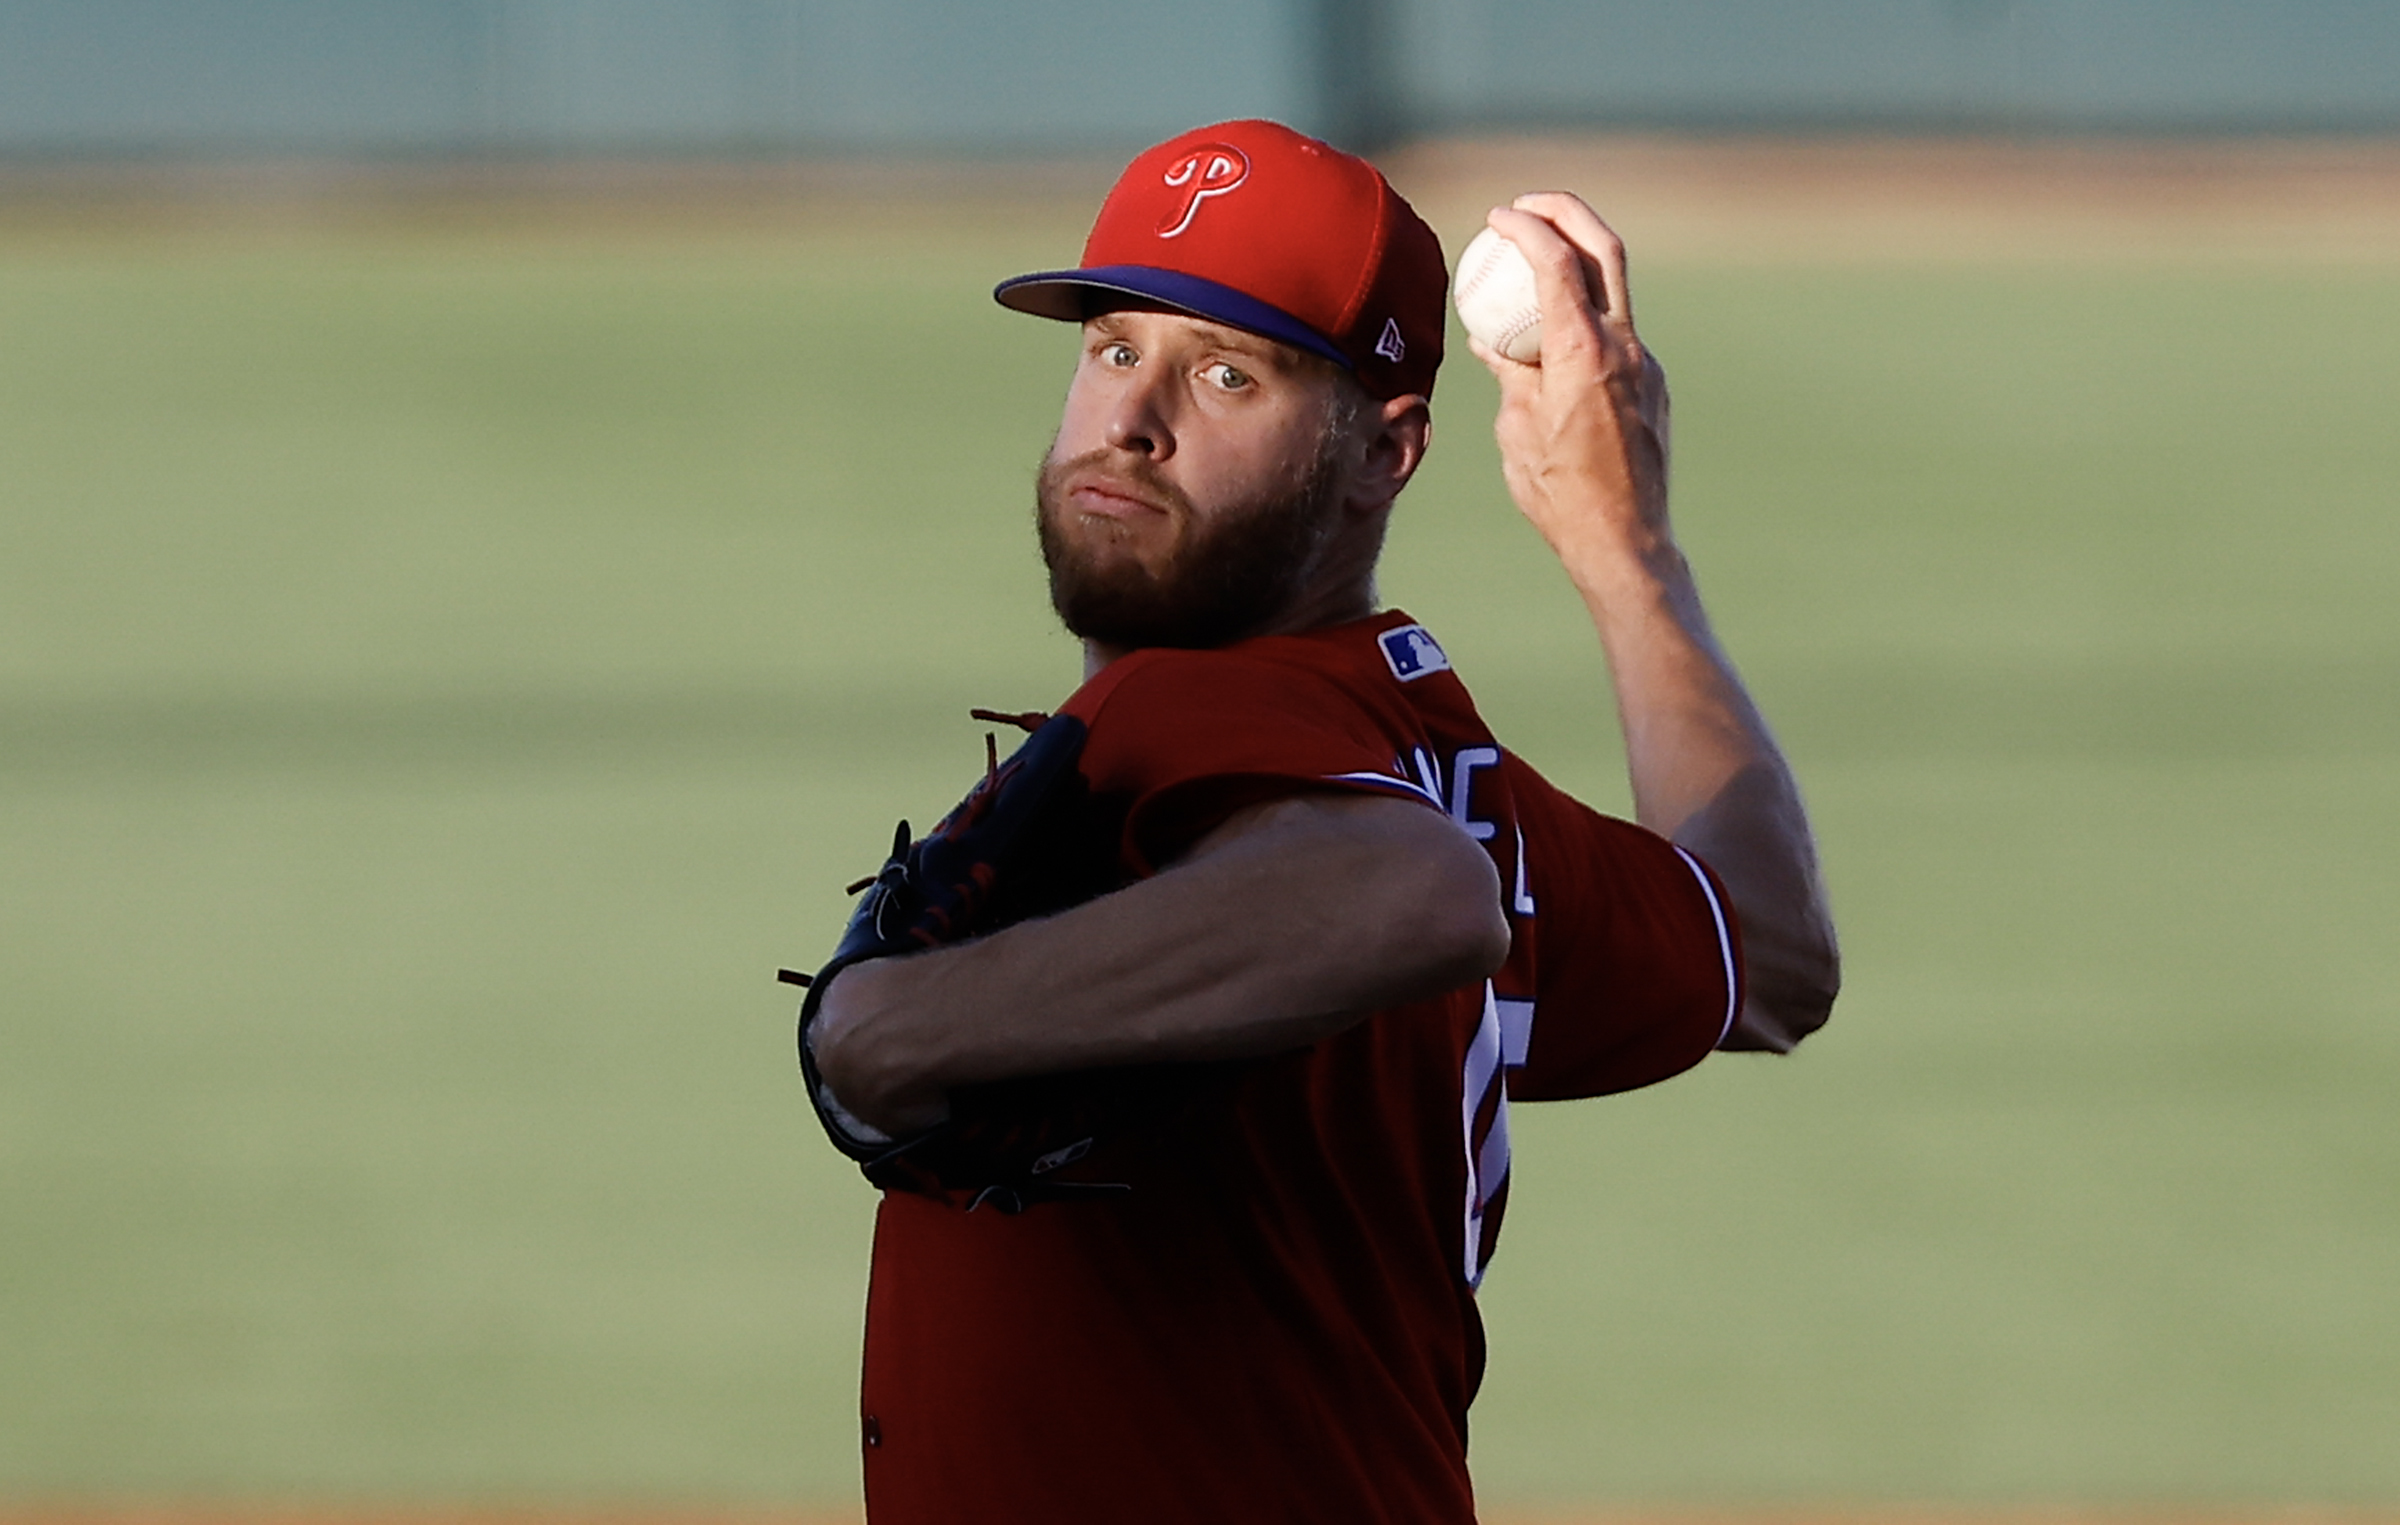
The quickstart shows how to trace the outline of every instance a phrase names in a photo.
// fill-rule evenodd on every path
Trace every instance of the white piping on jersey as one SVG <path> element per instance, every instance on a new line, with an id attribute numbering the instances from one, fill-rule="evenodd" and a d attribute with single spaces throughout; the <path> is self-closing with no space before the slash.
<path id="1" fill-rule="evenodd" d="M 1696 858 L 1679 845 L 1670 844 L 1699 882 L 1712 914 L 1720 947 L 1727 994 L 1727 1009 L 1717 1044 L 1721 1045 L 1731 1033 L 1738 1015 L 1739 995 L 1733 948 L 1725 915 L 1709 876 Z"/>
<path id="2" fill-rule="evenodd" d="M 1393 775 L 1369 771 L 1361 771 L 1326 776 L 1327 781 L 1365 783 L 1400 789 L 1425 800 L 1437 809 L 1447 809 L 1441 793 L 1439 769 L 1422 748 L 1412 749 L 1418 778 L 1411 779 L 1397 756 Z"/>
<path id="3" fill-rule="evenodd" d="M 1373 772 L 1362 771 L 1326 776 L 1327 781 L 1369 784 L 1392 788 L 1429 802 L 1438 809 L 1443 805 L 1437 794 L 1408 778 Z"/>

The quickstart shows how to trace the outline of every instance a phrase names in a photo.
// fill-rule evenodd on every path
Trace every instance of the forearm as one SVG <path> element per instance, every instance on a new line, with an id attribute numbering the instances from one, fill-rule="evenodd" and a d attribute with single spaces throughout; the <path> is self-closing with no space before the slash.
<path id="1" fill-rule="evenodd" d="M 1507 933 L 1489 857 L 1442 815 L 1401 801 L 1290 800 L 1246 814 L 1167 872 L 1054 917 L 1021 924 L 970 944 L 851 968 L 832 987 L 816 1039 L 817 1061 L 836 1093 L 869 1121 L 918 1125 L 941 1116 L 943 1092 L 962 1085 L 1132 1063 L 1240 1058 L 1301 1046 L 1349 1024 L 1366 1011 L 1436 993 L 1485 976 L 1506 955 Z"/>
<path id="2" fill-rule="evenodd" d="M 1613 526 L 1595 512 L 1589 529 L 1556 547 L 1599 636 L 1612 682 L 1638 822 L 1672 839 L 1737 773 L 1764 763 L 1781 770 L 1783 763 L 1760 715 L 1711 630 L 1689 567 L 1669 536 Z"/>
<path id="3" fill-rule="evenodd" d="M 1796 781 L 1762 716 L 1709 627 L 1688 566 L 1667 535 L 1594 536 L 1560 549 L 1599 634 L 1613 682 L 1638 821 L 1702 857 L 1723 882 L 1743 926 L 1748 999 L 1727 1047 L 1787 1051 L 1826 1020 L 1839 985 L 1838 951 L 1811 830 Z"/>

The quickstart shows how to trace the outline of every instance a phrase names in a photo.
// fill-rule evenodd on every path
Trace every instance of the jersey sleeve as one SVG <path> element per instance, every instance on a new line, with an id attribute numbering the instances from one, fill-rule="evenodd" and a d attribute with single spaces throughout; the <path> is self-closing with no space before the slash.
<path id="1" fill-rule="evenodd" d="M 1602 815 L 1571 798 L 1512 757 L 1512 795 L 1523 842 L 1514 911 L 1520 925 L 1531 920 L 1534 961 L 1530 1010 L 1520 1010 L 1522 1063 L 1510 1070 L 1509 1095 L 1518 1100 L 1570 1099 L 1619 1092 L 1654 1083 L 1694 1066 L 1722 1041 L 1741 1005 L 1742 969 L 1739 929 L 1730 903 L 1712 871 L 1693 854 L 1638 825 Z"/>
<path id="2" fill-rule="evenodd" d="M 1111 686 L 1086 718 L 1090 729 L 1081 767 L 1095 794 L 1118 802 L 1125 813 L 1123 844 L 1129 864 L 1144 874 L 1166 865 L 1238 810 L 1264 801 L 1312 792 L 1369 792 L 1434 804 L 1397 762 L 1399 747 L 1384 724 L 1338 683 L 1298 667 L 1218 652 L 1147 651 L 1122 660 L 1137 668 Z"/>

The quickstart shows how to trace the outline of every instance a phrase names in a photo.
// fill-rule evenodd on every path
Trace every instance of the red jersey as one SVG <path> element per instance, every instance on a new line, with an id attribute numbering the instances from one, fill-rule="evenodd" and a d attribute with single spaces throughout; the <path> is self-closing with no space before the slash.
<path id="1" fill-rule="evenodd" d="M 889 1192 L 878 1215 L 867 1319 L 863 1405 L 865 1496 L 873 1525 L 1029 1522 L 1472 1522 L 1465 1421 L 1485 1357 L 1474 1292 L 1494 1249 L 1508 1188 L 1509 1102 L 1592 1096 L 1648 1084 L 1692 1066 L 1722 1040 L 1741 1002 L 1738 937 L 1724 893 L 1698 859 L 1642 828 L 1587 810 L 1494 742 L 1432 635 L 1397 611 L 1338 627 L 1207 651 L 1144 649 L 1109 665 L 1065 705 L 1090 728 L 1080 765 L 1096 799 L 1122 814 L 1125 867 L 1153 873 L 1243 806 L 1314 790 L 1391 795 L 1445 811 L 1494 855 L 1514 940 L 1506 964 L 1487 982 L 1373 1015 L 1313 1046 L 1245 1064 L 1170 1158 L 1121 1197 L 1040 1204 L 1015 1217 Z"/>

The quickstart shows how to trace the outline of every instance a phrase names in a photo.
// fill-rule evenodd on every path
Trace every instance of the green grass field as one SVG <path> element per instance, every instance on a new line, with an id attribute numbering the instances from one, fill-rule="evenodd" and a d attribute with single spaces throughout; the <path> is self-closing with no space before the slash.
<path id="1" fill-rule="evenodd" d="M 818 958 L 895 817 L 945 806 L 979 766 L 967 705 L 1047 706 L 1072 683 L 1074 651 L 1049 622 L 1026 521 L 1072 337 L 989 305 L 990 280 L 1070 253 L 1068 228 L 958 233 L 907 255 L 830 234 L 0 239 L 0 1497 L 842 1501 L 855 1490 L 853 1388 L 871 1194 L 819 1142 L 799 1097 L 777 964 Z M 2035 265 L 1643 265 L 1637 296 L 1677 384 L 1678 516 L 1727 636 L 1784 735 L 1818 815 L 1850 967 L 1835 1025 L 1788 1062 L 1729 1057 L 1653 1093 L 1521 1114 L 1518 1195 L 1485 1300 L 1494 1346 L 1474 1454 L 1495 1500 L 2400 1501 L 2400 599 L 2400 269 L 2047 261 Z M 1385 593 L 1438 630 L 1505 738 L 1598 804 L 1623 802 L 1603 675 L 1570 593 L 1497 486 L 1486 380 L 1462 359 L 1442 388 L 1440 441 L 1398 527 Z"/>

